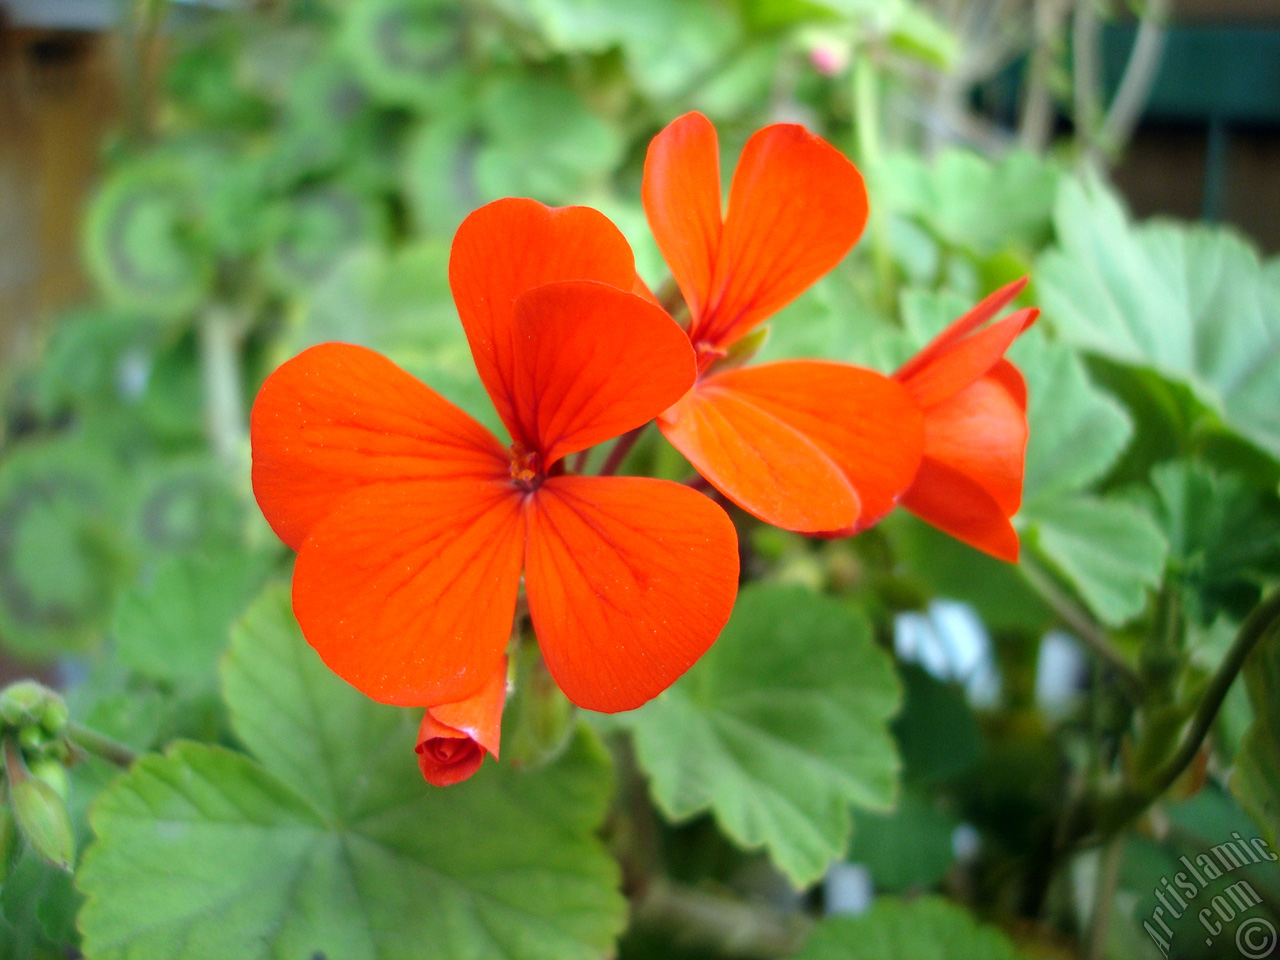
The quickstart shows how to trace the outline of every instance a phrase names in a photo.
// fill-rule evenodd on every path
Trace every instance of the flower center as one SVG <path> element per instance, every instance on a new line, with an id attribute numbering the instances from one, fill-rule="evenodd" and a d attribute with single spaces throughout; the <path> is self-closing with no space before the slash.
<path id="1" fill-rule="evenodd" d="M 521 443 L 517 442 L 511 445 L 511 463 L 509 469 L 512 481 L 519 488 L 526 491 L 531 491 L 537 488 L 541 483 L 543 478 L 541 470 L 540 457 L 536 451 L 526 450 Z"/>
<path id="2" fill-rule="evenodd" d="M 727 356 L 727 351 L 708 341 L 701 340 L 694 344 L 697 366 L 697 371 L 699 375 L 704 373 L 717 361 Z"/>

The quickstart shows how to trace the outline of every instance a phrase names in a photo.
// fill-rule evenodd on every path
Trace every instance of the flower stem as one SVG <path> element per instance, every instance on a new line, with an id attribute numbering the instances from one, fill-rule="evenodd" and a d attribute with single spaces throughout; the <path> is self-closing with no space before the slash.
<path id="1" fill-rule="evenodd" d="M 222 465 L 234 474 L 240 470 L 245 436 L 245 417 L 243 405 L 239 352 L 240 328 L 235 316 L 224 306 L 214 305 L 207 310 L 199 321 L 200 366 L 204 392 L 206 427 L 212 451 Z"/>
<path id="2" fill-rule="evenodd" d="M 765 904 L 754 903 L 690 887 L 659 876 L 651 880 L 635 903 L 634 916 L 638 924 L 676 932 L 681 941 L 707 948 L 719 955 L 759 959 L 793 956 L 803 943 L 812 924 L 801 912 L 782 912 Z"/>
<path id="3" fill-rule="evenodd" d="M 853 92 L 855 133 L 858 153 L 869 187 L 874 194 L 882 177 L 883 153 L 881 134 L 880 83 L 874 50 L 865 47 L 860 52 L 853 71 Z M 892 316 L 896 309 L 896 288 L 893 255 L 886 209 L 878 204 L 872 204 L 867 214 L 879 306 L 886 315 Z"/>
<path id="4" fill-rule="evenodd" d="M 96 731 L 71 721 L 67 729 L 67 739 L 76 746 L 103 759 L 122 767 L 129 767 L 138 759 L 138 752 Z"/>
<path id="5" fill-rule="evenodd" d="M 1148 775 L 1135 784 L 1126 784 L 1111 792 L 1095 798 L 1092 803 L 1084 803 L 1064 832 L 1067 840 L 1073 842 L 1089 837 L 1105 839 L 1113 836 L 1148 809 L 1177 779 L 1196 758 L 1232 685 L 1252 652 L 1263 641 L 1280 633 L 1280 588 L 1276 588 L 1252 611 L 1241 626 L 1231 647 L 1206 686 L 1190 722 L 1176 749 Z"/>
<path id="6" fill-rule="evenodd" d="M 1064 591 L 1055 583 L 1050 575 L 1040 567 L 1037 561 L 1025 552 L 1017 567 L 1026 581 L 1058 617 L 1118 678 L 1130 700 L 1135 703 L 1143 702 L 1144 684 L 1132 665 L 1111 643 L 1104 629 Z"/>
<path id="7" fill-rule="evenodd" d="M 599 472 L 600 476 L 613 476 L 621 466 L 627 456 L 635 445 L 644 430 L 644 425 L 632 430 L 618 438 L 608 455 Z"/>

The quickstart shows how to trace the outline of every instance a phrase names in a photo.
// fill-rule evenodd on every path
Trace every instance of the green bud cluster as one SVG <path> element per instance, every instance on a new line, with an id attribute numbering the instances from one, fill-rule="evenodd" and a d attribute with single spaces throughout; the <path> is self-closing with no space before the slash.
<path id="1" fill-rule="evenodd" d="M 0 747 L 4 754 L 0 790 L 0 886 L 4 882 L 24 840 L 40 856 L 59 868 L 70 870 L 75 856 L 75 840 L 66 804 L 70 786 L 65 764 L 71 757 L 71 749 L 66 737 L 70 717 L 62 696 L 35 681 L 19 681 L 0 691 Z"/>

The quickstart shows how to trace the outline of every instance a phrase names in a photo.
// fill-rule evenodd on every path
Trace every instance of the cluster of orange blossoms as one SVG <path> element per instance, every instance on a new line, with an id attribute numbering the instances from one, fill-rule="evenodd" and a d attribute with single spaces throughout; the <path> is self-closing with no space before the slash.
<path id="1" fill-rule="evenodd" d="M 549 208 L 528 199 L 501 199 L 474 212 L 460 226 L 452 246 L 448 278 L 480 377 L 511 438 L 511 445 L 373 350 L 334 342 L 312 347 L 274 371 L 252 410 L 253 486 L 264 516 L 296 553 L 293 605 L 306 639 L 337 674 L 377 701 L 427 707 L 416 746 L 424 778 L 440 786 L 466 779 L 498 748 L 511 632 L 522 579 L 530 617 L 548 670 L 570 701 L 609 713 L 636 708 L 669 686 L 709 648 L 728 619 L 739 583 L 736 529 L 718 502 L 686 483 L 611 475 L 620 457 L 611 457 L 598 476 L 567 471 L 566 457 L 656 422 L 662 433 L 721 495 L 767 523 L 809 535 L 842 536 L 867 528 L 899 503 L 940 529 L 997 557 L 1016 560 L 1019 540 L 1009 520 L 1019 507 L 1027 432 L 1025 386 L 1003 352 L 1036 315 L 1026 308 L 988 325 L 1023 288 L 1019 282 L 997 291 L 952 325 L 891 377 L 842 363 L 800 360 L 745 366 L 735 345 L 836 265 L 859 239 L 867 217 L 867 195 L 858 170 L 832 146 L 796 125 L 776 124 L 754 134 L 742 152 L 723 215 L 717 139 L 710 121 L 695 112 L 673 122 L 650 144 L 642 195 L 651 229 L 689 310 L 683 327 L 659 305 L 636 274 L 631 248 L 612 222 L 589 207 Z"/>

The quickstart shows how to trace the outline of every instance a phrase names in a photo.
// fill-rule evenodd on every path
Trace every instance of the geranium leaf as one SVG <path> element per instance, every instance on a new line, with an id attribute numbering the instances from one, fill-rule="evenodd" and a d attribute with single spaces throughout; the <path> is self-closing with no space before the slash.
<path id="1" fill-rule="evenodd" d="M 620 718 L 634 732 L 639 763 L 649 776 L 655 801 L 668 817 L 682 821 L 709 810 L 730 839 L 747 848 L 765 848 L 778 866 L 799 886 L 814 881 L 847 847 L 851 828 L 850 805 L 883 810 L 894 801 L 899 761 L 887 724 L 902 696 L 887 656 L 873 643 L 867 623 L 838 603 L 794 587 L 760 586 L 745 588 L 719 641 L 684 678 L 647 705 Z"/>
<path id="2" fill-rule="evenodd" d="M 119 659 L 143 675 L 191 687 L 212 686 L 216 680 L 216 661 L 229 642 L 231 625 L 260 587 L 273 558 L 264 553 L 246 555 L 241 551 L 221 551 L 217 553 L 184 554 L 163 559 L 148 579 L 136 584 L 119 598 L 113 613 L 111 629 Z"/>
<path id="3" fill-rule="evenodd" d="M 1190 387 L 1233 428 L 1275 456 L 1280 456 L 1280 266 L 1262 262 L 1253 248 L 1229 230 L 1158 223 L 1134 226 L 1114 195 L 1098 181 L 1063 180 L 1054 213 L 1059 245 L 1042 256 L 1036 268 L 1037 292 L 1049 322 L 1071 343 L 1122 363 L 1150 369 Z"/>
<path id="4" fill-rule="evenodd" d="M 1022 956 L 997 928 L 979 924 L 967 911 L 939 897 L 923 897 L 910 902 L 887 899 L 880 900 L 864 915 L 854 918 L 835 918 L 822 921 L 796 960 L 960 960 L 970 958 L 985 960 L 1018 960 Z"/>
<path id="5" fill-rule="evenodd" d="M 251 607 L 234 637 L 224 676 L 234 729 L 258 759 L 215 746 L 179 744 L 162 756 L 147 756 L 102 795 L 91 819 L 97 839 L 86 854 L 77 882 L 88 898 L 80 916 L 85 955 L 96 960 L 225 960 L 314 960 L 441 960 L 462 956 L 483 960 L 584 960 L 608 956 L 624 919 L 616 867 L 593 834 L 603 817 L 611 786 L 603 749 L 584 730 L 561 760 L 533 775 L 489 762 L 471 781 L 442 791 L 423 784 L 412 752 L 417 712 L 372 703 L 328 671 L 306 644 L 291 617 L 287 590 L 273 586 Z"/>
<path id="6" fill-rule="evenodd" d="M 1029 431 L 1023 501 L 1029 504 L 1061 494 L 1078 492 L 1102 477 L 1125 449 L 1132 434 L 1132 423 L 1123 406 L 1091 382 L 1079 357 L 1071 349 L 1046 339 L 1041 331 L 1034 329 L 1024 334 L 1009 352 L 1009 357 L 1023 374 L 1028 386 L 1028 417 Z"/>
<path id="7" fill-rule="evenodd" d="M 1149 515 L 1129 502 L 1079 495 L 1038 502 L 1023 514 L 1033 535 L 1032 544 L 1076 590 L 1101 621 L 1114 626 L 1123 624 L 1141 612 L 1146 602 L 1146 591 L 1159 583 L 1168 545 Z"/>

